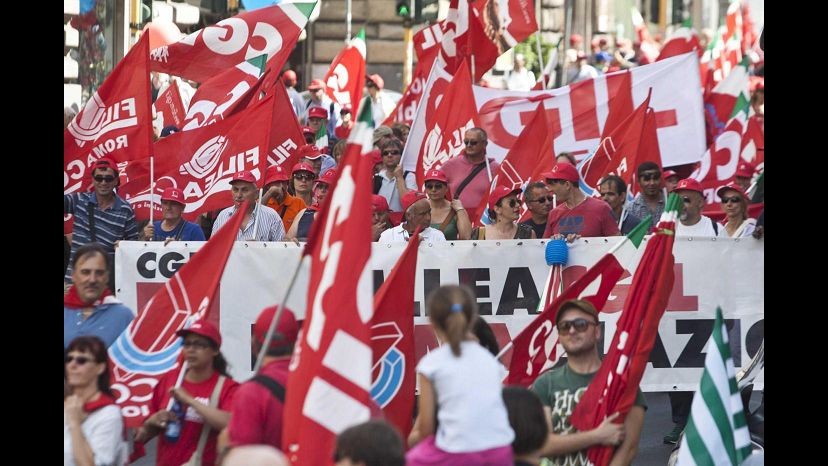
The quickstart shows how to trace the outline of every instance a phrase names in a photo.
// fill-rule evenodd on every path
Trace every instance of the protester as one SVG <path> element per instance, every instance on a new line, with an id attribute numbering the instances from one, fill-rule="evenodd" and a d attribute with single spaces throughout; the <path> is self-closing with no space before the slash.
<path id="1" fill-rule="evenodd" d="M 206 241 L 200 226 L 194 223 L 186 221 L 182 216 L 185 206 L 183 191 L 174 187 L 164 189 L 161 198 L 162 213 L 163 217 L 162 220 L 156 221 L 151 225 L 148 224 L 144 229 L 144 234 L 147 241 L 163 241 L 167 240 L 184 241 Z"/>
<path id="2" fill-rule="evenodd" d="M 286 236 L 289 240 L 306 241 L 310 233 L 311 227 L 318 213 L 321 209 L 324 201 L 328 193 L 333 189 L 333 183 L 337 173 L 336 169 L 331 169 L 314 182 L 313 195 L 314 200 L 312 204 L 298 213 L 295 220 Z"/>
<path id="3" fill-rule="evenodd" d="M 465 148 L 459 156 L 452 158 L 443 164 L 441 168 L 446 175 L 451 192 L 453 197 L 460 200 L 463 206 L 471 208 L 477 208 L 483 198 L 489 191 L 491 183 L 491 177 L 496 173 L 499 166 L 495 159 L 487 156 L 486 149 L 488 142 L 487 133 L 481 128 L 471 128 L 465 132 L 463 143 Z"/>
<path id="4" fill-rule="evenodd" d="M 546 228 L 543 237 L 548 239 L 554 235 L 563 235 L 570 242 L 579 237 L 614 236 L 621 234 L 617 224 L 612 215 L 610 207 L 606 203 L 594 198 L 585 196 L 579 187 L 579 177 L 578 172 L 574 165 L 564 162 L 555 165 L 552 170 L 543 174 L 550 189 L 556 196 L 558 205 L 550 211 Z"/>
<path id="5" fill-rule="evenodd" d="M 285 233 L 283 222 L 276 211 L 271 208 L 259 204 L 258 199 L 259 192 L 257 188 L 255 175 L 248 171 L 242 171 L 234 174 L 230 182 L 234 205 L 221 211 L 213 225 L 212 234 L 214 234 L 229 221 L 232 216 L 246 199 L 248 203 L 247 208 L 243 215 L 241 226 L 236 236 L 236 241 L 281 241 Z"/>
<path id="6" fill-rule="evenodd" d="M 417 418 L 408 440 L 411 448 L 406 456 L 408 466 L 443 464 L 485 464 L 495 466 L 511 466 L 513 459 L 511 443 L 514 439 L 501 393 L 501 381 L 505 376 L 505 369 L 489 352 L 470 337 L 474 321 L 479 318 L 475 299 L 467 288 L 454 285 L 445 285 L 432 292 L 427 301 L 429 319 L 439 339 L 445 343 L 422 358 L 417 366 L 418 382 L 420 389 Z"/>
<path id="7" fill-rule="evenodd" d="M 110 373 L 106 346 L 102 340 L 95 336 L 81 336 L 72 340 L 65 348 L 65 378 L 69 393 L 64 399 L 64 466 L 97 465 L 125 465 L 127 458 L 127 447 L 124 437 L 124 424 L 120 408 L 115 402 L 114 395 L 110 388 Z"/>
<path id="8" fill-rule="evenodd" d="M 549 424 L 545 416 L 542 402 L 534 392 L 525 388 L 516 386 L 503 387 L 503 398 L 508 414 L 510 425 L 515 433 L 515 438 L 512 444 L 513 452 L 515 456 L 515 466 L 539 466 L 541 462 L 540 452 L 548 437 L 549 431 Z"/>
<path id="9" fill-rule="evenodd" d="M 382 233 L 387 230 L 394 227 L 393 222 L 390 220 L 388 204 L 385 198 L 376 194 L 372 194 L 372 241 L 374 242 L 378 241 Z"/>
<path id="10" fill-rule="evenodd" d="M 756 219 L 749 218 L 747 214 L 748 205 L 749 201 L 741 186 L 734 182 L 718 189 L 717 194 L 721 200 L 721 206 L 726 215 L 727 220 L 723 228 L 719 230 L 718 236 L 735 238 L 751 236 L 756 228 Z"/>
<path id="11" fill-rule="evenodd" d="M 80 247 L 77 251 L 72 264 L 72 285 L 64 298 L 64 348 L 67 348 L 71 341 L 80 336 L 95 336 L 101 339 L 107 349 L 127 327 L 134 317 L 134 313 L 113 296 L 107 288 L 110 272 L 110 267 L 106 250 L 98 243 L 91 243 Z"/>
<path id="12" fill-rule="evenodd" d="M 661 186 L 662 169 L 655 162 L 649 161 L 641 163 L 636 170 L 637 181 L 640 191 L 635 197 L 629 207 L 630 214 L 642 219 L 648 215 L 652 215 L 650 229 L 654 228 L 659 220 L 664 210 L 666 198 L 664 191 Z"/>
<path id="13" fill-rule="evenodd" d="M 283 222 L 284 228 L 289 231 L 292 224 L 298 213 L 306 207 L 303 200 L 290 194 L 288 188 L 290 178 L 287 173 L 287 170 L 280 165 L 269 167 L 265 173 L 263 191 L 262 204 L 269 207 L 278 213 Z"/>
<path id="14" fill-rule="evenodd" d="M 442 231 L 447 241 L 462 240 L 469 240 L 471 233 L 472 225 L 467 211 L 458 199 L 451 199 L 448 190 L 448 179 L 442 170 L 436 169 L 428 171 L 425 175 L 425 189 L 431 209 L 431 227 Z"/>
<path id="15" fill-rule="evenodd" d="M 599 190 L 602 200 L 610 206 L 612 215 L 622 234 L 627 236 L 641 221 L 641 219 L 630 213 L 626 205 L 627 195 L 627 185 L 621 178 L 615 175 L 608 175 L 602 179 L 599 185 Z"/>
<path id="16" fill-rule="evenodd" d="M 401 436 L 393 427 L 383 420 L 372 420 L 347 428 L 338 435 L 334 455 L 335 466 L 406 466 L 405 449 Z"/>
<path id="17" fill-rule="evenodd" d="M 403 242 L 407 242 L 411 235 L 413 235 L 418 226 L 422 229 L 420 235 L 423 240 L 427 243 L 440 242 L 446 242 L 445 237 L 441 231 L 434 228 L 430 227 L 431 219 L 431 207 L 425 194 L 417 191 L 410 191 L 403 196 L 402 205 L 404 220 L 400 225 L 385 231 L 380 235 L 379 243 Z"/>
<path id="18" fill-rule="evenodd" d="M 542 181 L 537 181 L 528 186 L 524 193 L 524 202 L 531 215 L 530 218 L 519 224 L 528 226 L 533 229 L 536 238 L 542 238 L 547 225 L 549 210 L 550 212 L 554 200 L 546 184 Z"/>
<path id="19" fill-rule="evenodd" d="M 401 142 L 395 138 L 391 138 L 380 147 L 383 163 L 383 168 L 374 178 L 374 194 L 379 194 L 386 198 L 392 211 L 401 212 L 402 208 L 400 200 L 406 193 L 412 190 L 417 190 L 416 178 L 414 172 L 405 172 L 400 162 L 403 146 Z"/>
<path id="20" fill-rule="evenodd" d="M 536 234 L 530 226 L 516 223 L 520 216 L 520 209 L 521 203 L 517 196 L 521 193 L 519 188 L 512 189 L 502 185 L 495 188 L 490 194 L 488 206 L 488 215 L 493 224 L 474 228 L 471 234 L 471 240 L 521 239 L 534 239 Z"/>

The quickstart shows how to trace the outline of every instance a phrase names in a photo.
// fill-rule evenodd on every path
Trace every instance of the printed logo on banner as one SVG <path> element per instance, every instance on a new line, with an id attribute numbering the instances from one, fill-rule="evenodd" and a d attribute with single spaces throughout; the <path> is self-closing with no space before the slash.
<path id="1" fill-rule="evenodd" d="M 69 124 L 68 130 L 75 139 L 79 147 L 83 147 L 86 141 L 93 141 L 112 131 L 138 125 L 135 98 L 128 98 L 107 107 L 96 92 L 87 102 L 80 114 Z M 112 141 L 113 149 L 117 141 Z"/>
<path id="2" fill-rule="evenodd" d="M 373 367 L 372 377 L 371 396 L 381 408 L 385 408 L 393 399 L 401 388 L 405 373 L 406 361 L 403 352 L 397 347 L 404 336 L 395 322 L 385 322 L 372 326 L 372 341 L 380 341 L 386 348 L 382 356 Z"/>

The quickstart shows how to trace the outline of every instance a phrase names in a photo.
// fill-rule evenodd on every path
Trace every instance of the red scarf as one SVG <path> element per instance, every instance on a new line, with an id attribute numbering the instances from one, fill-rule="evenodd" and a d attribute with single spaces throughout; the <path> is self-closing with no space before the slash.
<path id="1" fill-rule="evenodd" d="M 111 294 L 108 288 L 105 288 L 102 294 L 96 301 L 89 303 L 82 301 L 77 292 L 76 286 L 74 283 L 64 296 L 64 306 L 71 308 L 78 308 L 95 307 L 103 303 L 104 298 Z"/>
<path id="2" fill-rule="evenodd" d="M 115 404 L 115 399 L 112 397 L 102 392 L 99 397 L 95 400 L 86 402 L 83 406 L 84 412 L 89 413 L 109 405 Z"/>

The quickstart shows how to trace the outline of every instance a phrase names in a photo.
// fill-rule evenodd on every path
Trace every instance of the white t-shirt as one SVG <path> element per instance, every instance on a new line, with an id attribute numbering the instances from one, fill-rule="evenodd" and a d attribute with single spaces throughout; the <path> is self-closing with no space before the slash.
<path id="1" fill-rule="evenodd" d="M 713 227 L 713 221 L 708 217 L 702 215 L 696 224 L 689 226 L 685 225 L 678 220 L 676 224 L 676 236 L 686 236 L 709 237 L 716 237 L 717 234 Z M 721 224 L 717 223 L 718 232 L 720 233 L 725 229 Z"/>
<path id="2" fill-rule="evenodd" d="M 744 221 L 740 227 L 736 232 L 735 238 L 747 237 L 751 236 L 754 231 L 756 227 L 756 219 L 749 218 Z M 726 229 L 722 227 L 720 228 L 718 233 L 718 237 L 730 237 Z"/>
<path id="3" fill-rule="evenodd" d="M 93 452 L 94 462 L 96 466 L 122 465 L 126 464 L 127 454 L 127 446 L 123 439 L 123 421 L 120 409 L 117 405 L 112 404 L 93 411 L 81 424 L 81 430 Z M 74 466 L 73 446 L 67 421 L 64 414 L 64 466 Z"/>
<path id="4" fill-rule="evenodd" d="M 502 396 L 502 381 L 506 374 L 505 368 L 484 348 L 476 342 L 466 341 L 461 343 L 461 356 L 455 357 L 449 345 L 445 344 L 429 353 L 420 360 L 416 371 L 431 380 L 436 392 L 438 409 L 437 416 L 439 423 L 435 438 L 436 446 L 449 453 L 474 452 L 510 445 L 514 438 L 514 433 L 509 423 L 508 416 Z"/>
<path id="5" fill-rule="evenodd" d="M 402 225 L 397 226 L 386 230 L 382 232 L 378 241 L 380 243 L 406 242 L 411 235 L 404 229 Z M 421 231 L 422 241 L 426 243 L 443 242 L 447 242 L 442 231 L 431 227 L 428 227 Z"/>

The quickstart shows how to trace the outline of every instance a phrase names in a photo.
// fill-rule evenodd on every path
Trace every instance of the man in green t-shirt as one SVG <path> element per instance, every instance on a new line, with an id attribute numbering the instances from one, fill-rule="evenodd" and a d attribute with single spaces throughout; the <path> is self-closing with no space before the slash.
<path id="1" fill-rule="evenodd" d="M 583 300 L 567 300 L 561 306 L 556 317 L 559 339 L 567 354 L 568 360 L 565 366 L 544 373 L 535 381 L 531 388 L 540 398 L 550 419 L 552 428 L 542 454 L 549 457 L 554 465 L 576 466 L 589 464 L 587 457 L 588 449 L 594 445 L 616 446 L 610 466 L 630 465 L 636 454 L 644 418 L 646 403 L 640 389 L 634 404 L 621 425 L 613 422 L 619 416 L 617 412 L 609 416 L 597 428 L 580 433 L 570 424 L 570 416 L 601 364 L 600 354 L 597 345 L 601 332 L 596 309 L 590 302 Z"/>

